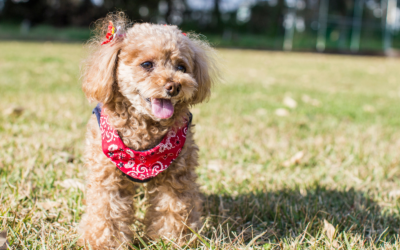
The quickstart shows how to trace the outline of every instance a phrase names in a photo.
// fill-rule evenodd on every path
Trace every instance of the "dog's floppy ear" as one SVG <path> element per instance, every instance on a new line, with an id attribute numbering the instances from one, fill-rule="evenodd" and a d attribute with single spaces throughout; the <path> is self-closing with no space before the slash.
<path id="1" fill-rule="evenodd" d="M 83 81 L 82 88 L 86 96 L 90 101 L 94 101 L 101 102 L 104 104 L 111 100 L 113 96 L 113 86 L 115 79 L 116 68 L 118 61 L 118 57 L 121 46 L 118 46 L 118 44 L 114 44 L 110 45 L 104 45 L 89 58 L 86 62 L 86 66 L 83 73 Z"/>
<path id="2" fill-rule="evenodd" d="M 213 84 L 218 77 L 218 71 L 216 66 L 215 55 L 215 51 L 206 43 L 197 39 L 191 40 L 192 46 L 191 46 L 194 53 L 194 68 L 193 75 L 196 80 L 198 85 L 197 90 L 194 95 L 191 99 L 191 104 L 195 104 L 200 103 L 206 100 L 210 97 L 211 93 L 211 88 Z"/>
<path id="3" fill-rule="evenodd" d="M 101 102 L 104 104 L 112 100 L 113 96 L 113 85 L 115 81 L 116 68 L 118 63 L 118 57 L 125 37 L 125 33 L 127 25 L 130 22 L 124 12 L 113 12 L 115 13 L 110 13 L 104 18 L 100 19 L 95 22 L 95 35 L 89 44 L 89 49 L 93 49 L 90 57 L 84 62 L 83 75 L 83 81 L 82 88 L 89 101 L 94 101 Z"/>

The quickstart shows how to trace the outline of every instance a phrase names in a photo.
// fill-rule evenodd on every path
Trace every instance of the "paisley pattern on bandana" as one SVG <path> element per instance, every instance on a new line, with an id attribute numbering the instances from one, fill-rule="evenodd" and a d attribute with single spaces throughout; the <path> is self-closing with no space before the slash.
<path id="1" fill-rule="evenodd" d="M 146 151 L 135 151 L 129 148 L 125 145 L 115 129 L 109 124 L 107 116 L 102 109 L 100 119 L 100 128 L 102 136 L 102 148 L 104 153 L 122 172 L 135 179 L 144 180 L 154 177 L 168 168 L 171 164 L 179 155 L 185 143 L 187 131 L 190 124 L 190 122 L 175 131 L 171 129 L 156 147 Z"/>

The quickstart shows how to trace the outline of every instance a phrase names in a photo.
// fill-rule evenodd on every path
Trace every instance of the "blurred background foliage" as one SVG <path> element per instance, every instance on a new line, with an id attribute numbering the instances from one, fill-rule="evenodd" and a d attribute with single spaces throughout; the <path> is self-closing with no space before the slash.
<path id="1" fill-rule="evenodd" d="M 109 11 L 124 10 L 134 22 L 146 22 L 174 24 L 180 26 L 182 30 L 199 32 L 207 36 L 214 45 L 226 47 L 239 47 L 282 50 L 290 50 L 325 51 L 359 53 L 375 53 L 388 52 L 400 47 L 400 15 L 399 0 L 0 0 L 0 39 L 30 39 L 45 40 L 86 41 L 90 36 L 89 26 L 97 19 L 105 16 Z"/>

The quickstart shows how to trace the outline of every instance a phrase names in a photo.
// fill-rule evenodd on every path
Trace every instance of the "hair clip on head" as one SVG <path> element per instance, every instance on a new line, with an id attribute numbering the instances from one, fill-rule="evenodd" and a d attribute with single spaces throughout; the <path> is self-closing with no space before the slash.
<path id="1" fill-rule="evenodd" d="M 121 26 L 118 26 L 116 29 L 114 26 L 112 22 L 113 21 L 110 21 L 108 27 L 108 31 L 106 35 L 106 40 L 100 45 L 102 45 L 106 44 L 110 42 L 116 37 L 123 37 L 124 35 L 123 33 L 122 35 L 122 30 Z"/>

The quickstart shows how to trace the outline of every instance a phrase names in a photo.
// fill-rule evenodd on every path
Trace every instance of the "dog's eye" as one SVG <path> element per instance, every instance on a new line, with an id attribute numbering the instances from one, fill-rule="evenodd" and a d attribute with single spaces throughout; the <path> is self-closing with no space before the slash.
<path id="1" fill-rule="evenodd" d="M 142 67 L 146 69 L 150 69 L 153 68 L 153 63 L 148 61 L 149 62 L 145 62 L 141 64 Z"/>
<path id="2" fill-rule="evenodd" d="M 184 72 L 185 73 L 186 72 L 186 68 L 184 66 L 180 65 L 178 67 L 177 65 L 177 70 L 180 71 Z"/>

